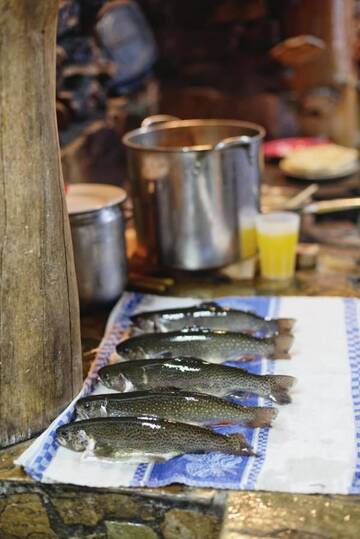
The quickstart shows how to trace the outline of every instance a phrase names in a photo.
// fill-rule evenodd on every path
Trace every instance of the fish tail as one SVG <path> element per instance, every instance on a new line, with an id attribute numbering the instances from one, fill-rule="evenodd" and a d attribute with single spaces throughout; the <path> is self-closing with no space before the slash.
<path id="1" fill-rule="evenodd" d="M 270 397 L 273 401 L 279 404 L 288 404 L 291 402 L 291 398 L 289 394 L 289 391 L 293 386 L 296 382 L 296 378 L 291 376 L 281 375 L 271 375 L 267 377 L 270 383 L 271 392 Z"/>
<path id="2" fill-rule="evenodd" d="M 278 410 L 276 408 L 264 407 L 260 407 L 256 409 L 255 416 L 250 420 L 246 422 L 246 426 L 251 428 L 264 427 L 268 427 L 272 426 L 272 421 L 276 418 L 278 414 Z"/>
<path id="3" fill-rule="evenodd" d="M 289 351 L 292 345 L 294 339 L 292 335 L 288 333 L 284 334 L 280 334 L 274 337 L 275 349 L 271 357 L 274 359 L 289 359 L 290 357 Z"/>
<path id="4" fill-rule="evenodd" d="M 294 326 L 296 321 L 295 319 L 287 318 L 281 318 L 277 320 L 277 322 L 278 330 L 280 334 L 289 333 L 291 332 Z"/>
<path id="5" fill-rule="evenodd" d="M 233 434 L 226 436 L 228 442 L 229 448 L 228 453 L 236 455 L 247 456 L 255 456 L 253 449 L 247 442 L 245 438 L 242 434 Z"/>

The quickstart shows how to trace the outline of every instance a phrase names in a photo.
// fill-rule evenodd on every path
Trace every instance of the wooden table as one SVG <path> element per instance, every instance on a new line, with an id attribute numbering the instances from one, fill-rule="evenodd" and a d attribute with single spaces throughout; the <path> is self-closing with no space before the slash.
<path id="1" fill-rule="evenodd" d="M 13 465 L 13 458 L 25 448 L 26 443 L 0 451 L 0 539 L 30 538 L 35 539 L 82 537 L 90 539 L 101 538 L 181 539 L 215 539 L 221 535 L 221 539 L 282 538 L 310 539 L 327 538 L 347 538 L 358 539 L 360 535 L 360 496 L 297 495 L 280 493 L 223 491 L 212 489 L 194 489 L 177 485 L 161 489 L 104 489 L 82 488 L 65 485 L 42 485 L 31 480 L 19 469 Z M 360 253 L 348 249 L 321 247 L 318 270 L 298 272 L 294 281 L 287 289 L 281 290 L 282 295 L 332 295 L 360 297 Z M 198 280 L 180 280 L 168 294 L 193 295 L 204 297 L 237 294 L 274 293 L 261 282 L 223 280 L 217 275 L 209 275 Z M 96 346 L 102 336 L 108 310 L 82 315 L 82 332 L 84 347 L 84 364 L 86 369 L 93 354 L 88 350 Z"/>

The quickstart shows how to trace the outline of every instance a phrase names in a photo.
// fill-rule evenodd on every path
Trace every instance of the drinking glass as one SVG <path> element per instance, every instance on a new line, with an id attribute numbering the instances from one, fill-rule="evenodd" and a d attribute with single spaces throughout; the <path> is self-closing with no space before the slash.
<path id="1" fill-rule="evenodd" d="M 294 276 L 296 253 L 296 248 L 298 240 L 300 219 L 298 214 L 291 212 L 273 212 L 268 214 L 258 215 L 256 219 L 256 227 L 260 261 L 260 267 L 262 276 L 267 279 L 278 280 L 284 280 L 289 279 Z"/>

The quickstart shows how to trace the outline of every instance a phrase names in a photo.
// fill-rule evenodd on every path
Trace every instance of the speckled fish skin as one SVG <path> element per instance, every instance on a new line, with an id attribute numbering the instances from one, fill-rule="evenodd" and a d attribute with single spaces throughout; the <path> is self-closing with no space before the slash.
<path id="1" fill-rule="evenodd" d="M 200 425 L 243 424 L 250 427 L 270 426 L 277 413 L 274 408 L 262 407 L 247 407 L 232 403 L 216 397 L 199 393 L 174 390 L 165 390 L 158 393 L 150 391 L 97 395 L 79 399 L 76 404 L 77 419 L 89 419 L 97 417 L 111 417 L 136 416 L 143 414 L 178 421 Z"/>
<path id="2" fill-rule="evenodd" d="M 137 417 L 97 418 L 88 420 L 78 421 L 59 427 L 56 433 L 57 441 L 63 446 L 76 451 L 83 451 L 89 448 L 93 450 L 95 455 L 121 458 L 135 454 L 141 453 L 161 456 L 169 454 L 178 454 L 199 452 L 203 453 L 215 451 L 235 455 L 249 455 L 254 454 L 242 435 L 222 435 L 214 432 L 208 428 L 151 417 L 142 416 Z"/>
<path id="3" fill-rule="evenodd" d="M 239 368 L 213 364 L 197 358 L 187 357 L 178 357 L 166 359 L 151 359 L 123 362 L 104 367 L 99 372 L 99 378 L 105 386 L 118 391 L 157 389 L 163 387 L 171 387 L 208 394 L 221 397 L 242 392 L 248 392 L 264 397 L 268 397 L 279 404 L 286 404 L 291 402 L 289 391 L 296 381 L 294 377 L 282 375 L 258 375 L 249 373 L 245 370 Z"/>
<path id="4" fill-rule="evenodd" d="M 254 313 L 249 311 L 244 311 L 228 308 L 224 308 L 217 304 L 212 302 L 207 302 L 194 306 L 139 313 L 131 317 L 132 326 L 131 329 L 133 335 L 144 333 L 179 331 L 190 326 L 198 326 L 210 329 L 224 330 L 238 332 L 254 333 L 260 334 L 265 337 L 270 337 L 285 332 L 290 332 L 295 322 L 293 319 L 269 319 L 261 317 Z"/>
<path id="5" fill-rule="evenodd" d="M 123 359 L 133 359 L 161 357 L 175 357 L 179 355 L 197 357 L 211 362 L 220 363 L 231 360 L 252 359 L 257 356 L 272 358 L 281 358 L 285 359 L 289 357 L 288 352 L 293 340 L 292 335 L 280 335 L 270 338 L 258 338 L 241 333 L 218 330 L 211 330 L 190 328 L 182 331 L 163 333 L 153 333 L 135 336 L 121 342 L 116 348 L 117 354 Z"/>

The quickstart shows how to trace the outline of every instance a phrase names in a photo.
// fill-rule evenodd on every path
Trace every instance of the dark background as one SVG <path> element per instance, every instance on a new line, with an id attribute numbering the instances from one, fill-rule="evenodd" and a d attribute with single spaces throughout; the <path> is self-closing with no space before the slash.
<path id="1" fill-rule="evenodd" d="M 292 83 L 293 69 L 273 59 L 270 50 L 289 35 L 289 18 L 285 14 L 303 0 L 108 0 L 61 0 L 59 13 L 57 61 L 57 110 L 65 180 L 69 182 L 90 181 L 123 184 L 126 175 L 124 151 L 120 143 L 122 135 L 128 130 L 139 126 L 144 117 L 158 112 L 170 114 L 183 118 L 231 118 L 257 122 L 264 126 L 269 139 L 300 134 L 303 130 L 299 117 L 299 110 L 303 104 Z M 326 86 L 320 99 L 331 101 L 333 89 Z M 355 2 L 354 22 L 358 7 Z"/>

